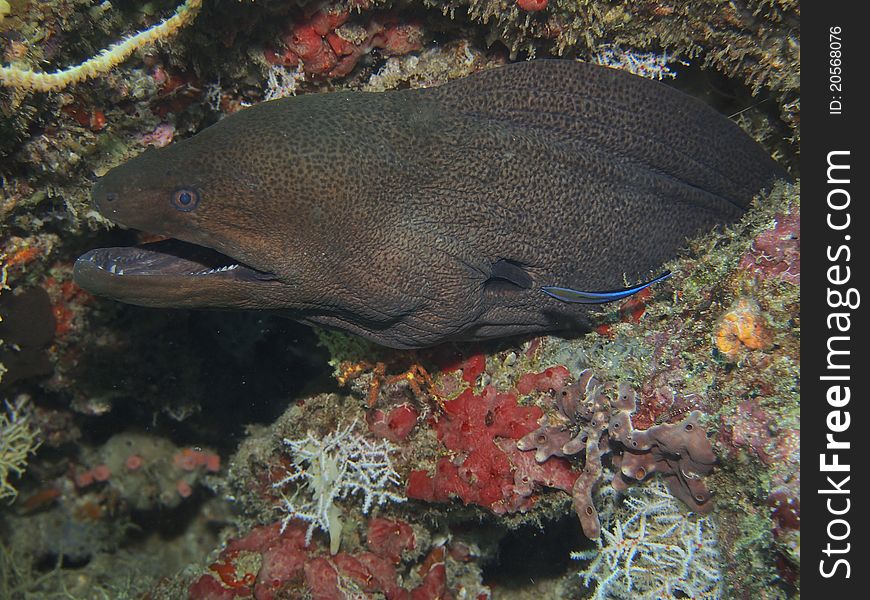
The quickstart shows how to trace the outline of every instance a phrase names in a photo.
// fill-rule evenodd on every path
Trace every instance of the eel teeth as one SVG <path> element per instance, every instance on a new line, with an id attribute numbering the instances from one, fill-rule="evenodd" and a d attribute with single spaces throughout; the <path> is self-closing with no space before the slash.
<path id="1" fill-rule="evenodd" d="M 233 270 L 238 268 L 240 266 L 237 264 L 233 264 L 222 267 L 216 268 L 193 273 L 190 273 L 190 275 L 206 275 Z"/>

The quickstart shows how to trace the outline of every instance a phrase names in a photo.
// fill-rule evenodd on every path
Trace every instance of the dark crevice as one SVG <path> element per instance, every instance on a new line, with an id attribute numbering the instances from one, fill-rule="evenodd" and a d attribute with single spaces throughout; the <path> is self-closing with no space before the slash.
<path id="1" fill-rule="evenodd" d="M 541 580 L 557 578 L 578 569 L 578 562 L 570 558 L 570 552 L 593 547 L 592 543 L 584 536 L 578 518 L 572 513 L 557 520 L 544 522 L 542 526 L 530 524 L 508 532 L 500 541 L 496 560 L 483 566 L 483 580 L 485 584 L 502 590 L 523 588 Z M 582 548 L 577 548 L 583 542 L 587 544 Z"/>

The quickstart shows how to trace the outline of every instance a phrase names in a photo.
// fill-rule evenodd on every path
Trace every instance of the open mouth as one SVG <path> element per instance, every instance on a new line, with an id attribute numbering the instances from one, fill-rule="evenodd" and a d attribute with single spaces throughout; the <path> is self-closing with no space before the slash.
<path id="1" fill-rule="evenodd" d="M 173 239 L 167 239 L 131 247 L 101 248 L 89 251 L 78 259 L 79 264 L 95 267 L 109 275 L 120 277 L 199 277 L 218 278 L 245 281 L 261 281 L 277 279 L 275 275 L 254 269 L 212 249 Z"/>

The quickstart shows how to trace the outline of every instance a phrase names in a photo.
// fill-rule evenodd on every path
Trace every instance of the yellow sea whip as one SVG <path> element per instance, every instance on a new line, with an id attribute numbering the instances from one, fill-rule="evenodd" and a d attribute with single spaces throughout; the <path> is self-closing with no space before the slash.
<path id="1" fill-rule="evenodd" d="M 109 71 L 128 58 L 132 53 L 146 45 L 167 38 L 192 22 L 202 5 L 202 0 L 186 0 L 176 11 L 173 16 L 151 27 L 121 41 L 105 49 L 95 56 L 81 63 L 53 73 L 44 73 L 12 66 L 0 66 L 0 85 L 38 92 L 58 91 L 74 84 L 96 77 Z"/>

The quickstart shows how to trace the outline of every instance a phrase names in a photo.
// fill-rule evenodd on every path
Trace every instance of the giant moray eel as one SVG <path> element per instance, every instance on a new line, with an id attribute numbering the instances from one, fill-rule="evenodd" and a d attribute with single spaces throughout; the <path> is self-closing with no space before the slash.
<path id="1" fill-rule="evenodd" d="M 122 225 L 173 238 L 141 247 L 96 249 L 82 256 L 75 265 L 75 281 L 92 293 L 143 306 L 273 310 L 303 321 L 345 329 L 391 347 L 414 348 L 443 342 L 588 327 L 587 308 L 544 292 L 544 288 L 596 291 L 618 290 L 646 280 L 694 234 L 740 217 L 755 194 L 783 173 L 764 150 L 726 118 L 695 99 L 662 84 L 617 70 L 570 61 L 540 60 L 490 70 L 434 88 L 381 93 L 345 92 L 307 95 L 268 102 L 237 112 L 189 139 L 158 150 L 151 150 L 106 174 L 94 187 L 93 199 L 101 214 Z M 619 298 L 634 290 L 628 289 L 587 300 Z"/>

